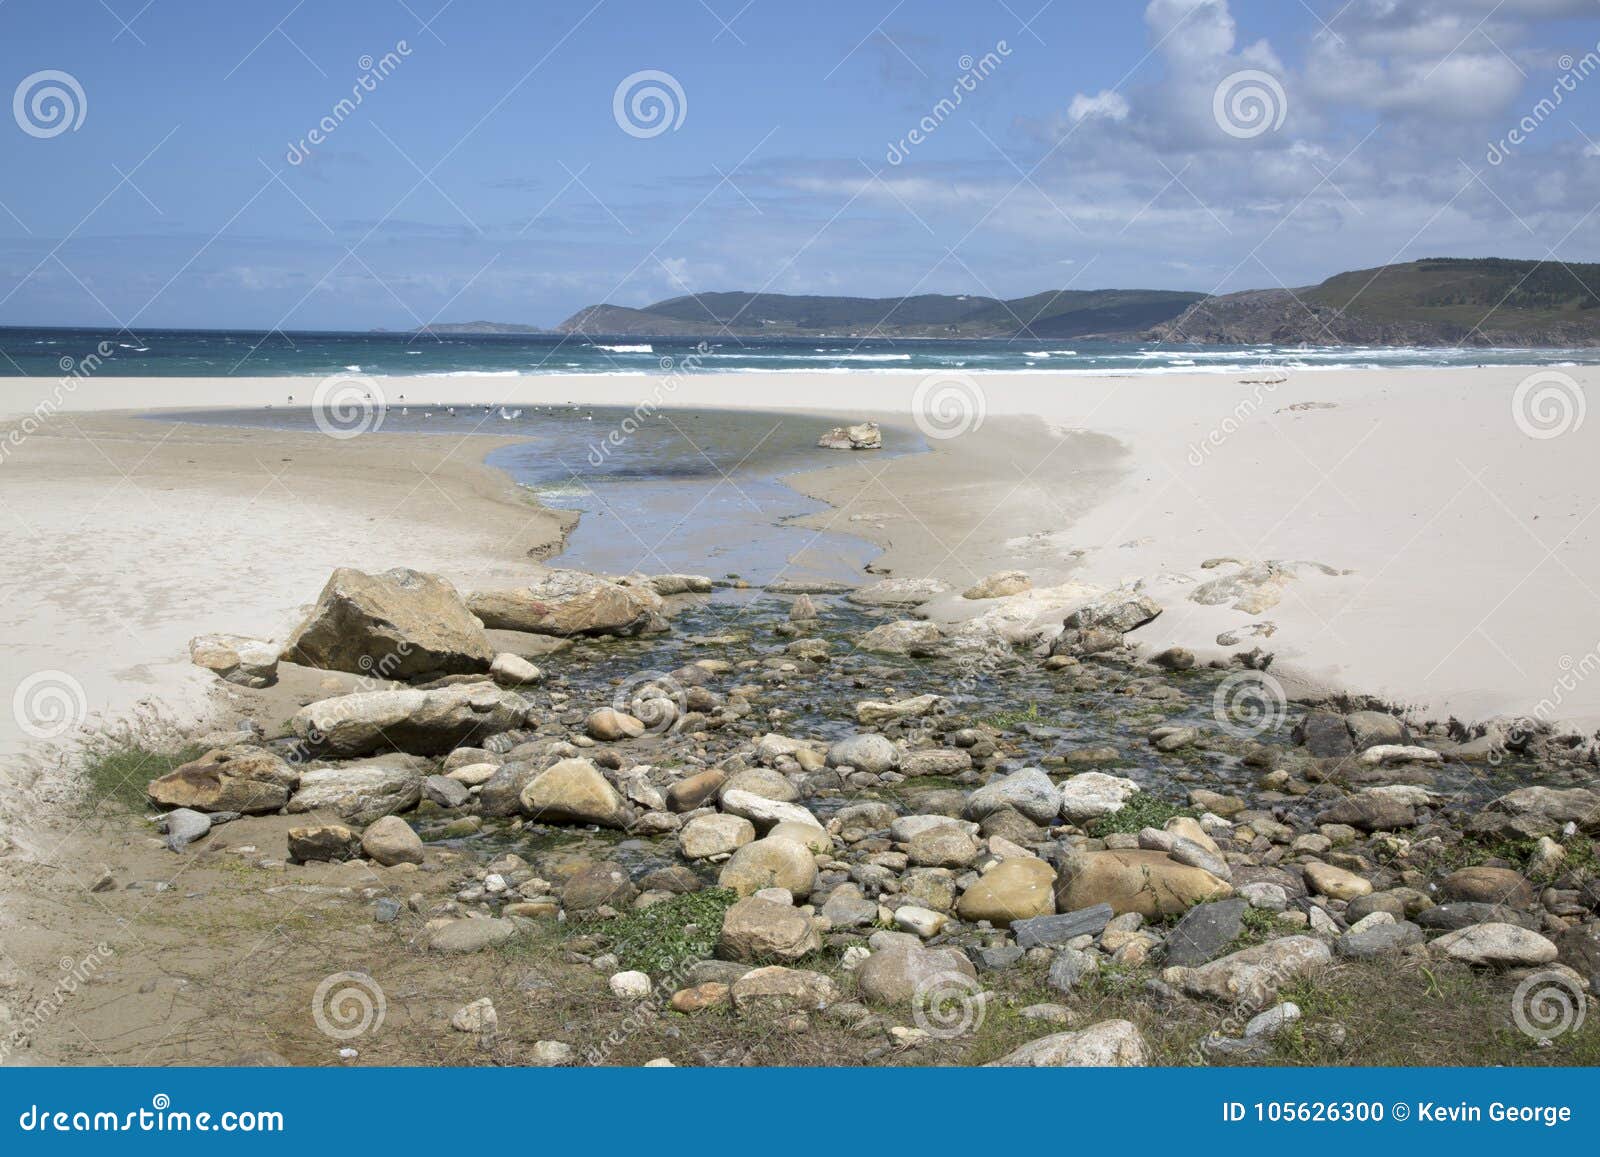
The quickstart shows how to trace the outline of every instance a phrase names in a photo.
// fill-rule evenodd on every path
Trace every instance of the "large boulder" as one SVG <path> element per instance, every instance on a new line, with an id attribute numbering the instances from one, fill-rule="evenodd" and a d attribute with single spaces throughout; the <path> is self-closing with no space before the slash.
<path id="1" fill-rule="evenodd" d="M 286 810 L 291 813 L 317 813 L 335 816 L 348 823 L 367 825 L 384 816 L 408 810 L 416 806 L 420 798 L 422 781 L 430 769 L 427 761 L 409 756 L 392 754 L 330 767 L 311 769 L 302 773 L 299 788 L 288 802 Z"/>
<path id="2" fill-rule="evenodd" d="M 1117 812 L 1128 800 L 1141 791 L 1139 784 L 1130 779 L 1096 771 L 1088 771 L 1068 778 L 1060 786 L 1060 814 L 1070 823 L 1079 824 Z"/>
<path id="3" fill-rule="evenodd" d="M 953 822 L 930 826 L 914 834 L 905 843 L 905 851 L 910 865 L 926 867 L 965 868 L 977 859 L 979 847 L 962 825 Z"/>
<path id="4" fill-rule="evenodd" d="M 317 825 L 290 828 L 286 834 L 290 862 L 301 863 L 316 861 L 340 862 L 358 858 L 362 853 L 361 834 L 342 824 L 321 824 Z"/>
<path id="5" fill-rule="evenodd" d="M 373 576 L 351 568 L 337 568 L 329 579 L 311 613 L 286 644 L 283 658 L 305 666 L 401 680 L 423 675 L 486 672 L 495 655 L 484 636 L 483 624 L 469 611 L 452 584 L 440 577 L 401 567 Z"/>
<path id="6" fill-rule="evenodd" d="M 1162 850 L 1133 849 L 1084 852 L 1070 858 L 1061 865 L 1056 884 L 1057 911 L 1072 912 L 1098 904 L 1109 904 L 1115 913 L 1138 912 L 1150 920 L 1181 914 L 1196 903 L 1226 898 L 1232 894 L 1232 885 L 1202 868 L 1180 863 Z"/>
<path id="7" fill-rule="evenodd" d="M 522 809 L 521 796 L 524 789 L 541 771 L 534 761 L 518 759 L 506 763 L 495 769 L 479 789 L 478 802 L 479 813 L 486 818 L 504 818 L 518 815 Z"/>
<path id="8" fill-rule="evenodd" d="M 1363 710 L 1347 714 L 1344 719 L 1357 752 L 1379 745 L 1409 745 L 1412 741 L 1411 731 L 1402 720 L 1386 712 Z"/>
<path id="9" fill-rule="evenodd" d="M 562 886 L 560 896 L 563 909 L 570 913 L 586 913 L 604 907 L 620 910 L 629 906 L 639 893 L 626 868 L 615 860 L 589 863 L 567 879 Z"/>
<path id="10" fill-rule="evenodd" d="M 719 801 L 724 812 L 745 818 L 755 825 L 758 831 L 766 832 L 781 823 L 797 823 L 821 828 L 821 824 L 811 812 L 800 804 L 770 799 L 742 789 L 728 790 Z"/>
<path id="11" fill-rule="evenodd" d="M 867 632 L 858 642 L 857 649 L 866 652 L 915 656 L 929 656 L 935 654 L 942 637 L 942 629 L 934 623 L 915 620 L 901 620 L 880 625 Z"/>
<path id="12" fill-rule="evenodd" d="M 804 845 L 789 839 L 769 837 L 740 846 L 724 865 L 719 875 L 719 886 L 731 889 L 744 898 L 765 888 L 776 887 L 787 889 L 794 897 L 802 900 L 809 896 L 815 884 L 817 872 L 814 854 Z"/>
<path id="13" fill-rule="evenodd" d="M 290 722 L 295 733 L 318 751 L 342 758 L 392 750 L 422 755 L 440 755 L 455 748 L 522 725 L 528 717 L 528 707 L 520 697 L 487 681 L 444 686 L 431 690 L 405 689 L 357 693 L 319 701 L 299 709 Z"/>
<path id="14" fill-rule="evenodd" d="M 966 802 L 963 813 L 968 820 L 979 821 L 996 812 L 1008 808 L 1015 810 L 1037 824 L 1048 825 L 1062 809 L 1060 791 L 1045 772 L 1035 767 L 1025 767 L 1006 776 L 995 779 L 973 792 Z"/>
<path id="15" fill-rule="evenodd" d="M 1368 791 L 1336 801 L 1316 815 L 1316 823 L 1346 825 L 1368 831 L 1385 831 L 1414 826 L 1417 821 L 1414 805 L 1410 800 L 1390 793 Z"/>
<path id="16" fill-rule="evenodd" d="M 1170 967 L 1162 973 L 1163 980 L 1189 994 L 1255 1007 L 1263 1005 L 1275 997 L 1281 987 L 1312 972 L 1331 961 L 1332 955 L 1327 943 L 1309 936 L 1298 935 L 1281 938 L 1238 951 L 1196 968 Z"/>
<path id="17" fill-rule="evenodd" d="M 724 814 L 710 814 L 693 817 L 678 832 L 679 850 L 687 859 L 702 859 L 719 855 L 730 854 L 756 838 L 755 828 L 750 821 L 742 817 Z"/>
<path id="18" fill-rule="evenodd" d="M 900 753 L 891 741 L 883 735 L 872 733 L 862 733 L 845 738 L 833 744 L 828 750 L 826 760 L 829 767 L 850 767 L 855 770 L 876 774 L 891 770 L 899 763 Z"/>
<path id="19" fill-rule="evenodd" d="M 1600 793 L 1586 788 L 1557 789 L 1540 786 L 1531 786 L 1514 790 L 1491 801 L 1484 810 L 1468 821 L 1467 831 L 1477 834 L 1519 836 L 1531 838 L 1555 833 L 1569 822 L 1590 833 L 1600 832 Z"/>
<path id="20" fill-rule="evenodd" d="M 1066 631 L 1104 629 L 1123 634 L 1130 632 L 1158 617 L 1162 612 L 1162 607 L 1147 595 L 1135 595 L 1120 591 L 1113 591 L 1106 595 L 1100 596 L 1078 607 L 1062 620 Z"/>
<path id="21" fill-rule="evenodd" d="M 521 811 L 536 822 L 551 824 L 593 824 L 620 829 L 626 826 L 630 815 L 620 794 L 590 760 L 582 758 L 570 758 L 558 762 L 530 780 L 520 793 Z"/>
<path id="22" fill-rule="evenodd" d="M 1017 595 L 1032 589 L 1032 580 L 1026 572 L 1018 570 L 1011 570 L 992 573 L 964 591 L 962 597 L 969 600 L 978 600 L 1000 598 Z"/>
<path id="23" fill-rule="evenodd" d="M 299 784 L 300 772 L 272 753 L 257 747 L 239 745 L 213 750 L 152 781 L 147 790 L 151 801 L 163 807 L 181 807 L 209 813 L 230 811 L 248 814 L 263 814 L 280 810 L 287 802 L 291 792 Z"/>
<path id="24" fill-rule="evenodd" d="M 745 972 L 731 983 L 730 997 L 736 1011 L 745 1016 L 780 1016 L 796 1012 L 822 1009 L 837 1000 L 838 992 L 833 980 L 821 973 L 774 965 Z"/>
<path id="25" fill-rule="evenodd" d="M 1509 968 L 1541 965 L 1555 961 L 1560 953 L 1557 945 L 1539 933 L 1508 923 L 1485 923 L 1470 926 L 1441 936 L 1428 946 L 1433 953 L 1472 965 L 1502 968 Z"/>
<path id="26" fill-rule="evenodd" d="M 872 953 L 857 971 L 858 989 L 866 999 L 879 1004 L 901 1006 L 910 1005 L 919 994 L 926 996 L 934 987 L 946 988 L 962 984 L 962 978 L 975 982 L 977 978 L 976 970 L 965 954 L 955 948 L 928 948 L 916 943 L 900 941 Z"/>
<path id="27" fill-rule="evenodd" d="M 254 689 L 265 688 L 276 683 L 279 658 L 278 648 L 267 642 L 243 636 L 228 634 L 209 634 L 196 637 L 190 641 L 190 659 L 197 665 L 212 671 L 226 682 Z"/>
<path id="28" fill-rule="evenodd" d="M 468 597 L 468 606 L 488 627 L 564 637 L 583 635 L 636 635 L 657 628 L 663 601 L 649 585 L 629 585 L 574 571 L 552 570 L 525 587 L 477 592 Z"/>
<path id="29" fill-rule="evenodd" d="M 381 865 L 390 866 L 401 863 L 422 864 L 425 858 L 424 845 L 414 830 L 398 816 L 390 815 L 379 819 L 366 828 L 361 837 L 361 848 L 368 857 Z"/>
<path id="30" fill-rule="evenodd" d="M 1535 890 L 1522 875 L 1512 869 L 1487 866 L 1475 866 L 1457 870 L 1441 881 L 1437 890 L 1441 903 L 1462 902 L 1502 905 L 1518 908 L 1530 907 L 1535 899 Z"/>
<path id="31" fill-rule="evenodd" d="M 994 866 L 964 892 L 957 906 L 957 913 L 965 921 L 987 920 L 996 927 L 1007 927 L 1013 922 L 1055 913 L 1055 871 L 1047 862 L 1036 858 L 1016 858 L 1005 860 Z"/>
<path id="32" fill-rule="evenodd" d="M 813 920 L 793 906 L 757 896 L 750 896 L 735 903 L 726 913 L 717 946 L 717 955 L 722 959 L 747 963 L 793 962 L 821 949 L 820 936 Z"/>
<path id="33" fill-rule="evenodd" d="M 1137 1027 L 1127 1020 L 1107 1020 L 1081 1030 L 1054 1034 L 1025 1044 L 986 1067 L 1140 1067 L 1148 1064 L 1148 1049 Z"/>

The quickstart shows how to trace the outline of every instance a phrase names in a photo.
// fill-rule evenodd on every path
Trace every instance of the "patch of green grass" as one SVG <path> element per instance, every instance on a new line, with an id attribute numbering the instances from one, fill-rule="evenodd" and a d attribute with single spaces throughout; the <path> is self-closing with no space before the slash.
<path id="1" fill-rule="evenodd" d="M 173 749 L 157 748 L 136 740 L 104 743 L 92 746 L 85 754 L 82 769 L 85 808 L 91 812 L 105 803 L 119 809 L 133 811 L 148 806 L 147 787 L 150 781 L 204 754 L 203 749 L 192 744 Z"/>
<path id="2" fill-rule="evenodd" d="M 1242 929 L 1235 947 L 1240 948 L 1253 946 L 1273 938 L 1282 932 L 1282 926 L 1278 923 L 1276 914 L 1268 910 L 1251 907 L 1247 907 L 1241 917 Z"/>
<path id="3" fill-rule="evenodd" d="M 640 970 L 655 976 L 680 966 L 685 962 L 711 957 L 720 934 L 725 914 L 738 898 L 732 889 L 711 888 L 690 894 L 677 896 L 643 909 L 631 910 L 604 924 L 604 933 L 623 968 Z"/>
<path id="4" fill-rule="evenodd" d="M 1146 827 L 1162 828 L 1170 819 L 1179 816 L 1193 817 L 1193 810 L 1145 792 L 1139 792 L 1129 798 L 1118 811 L 1091 821 L 1086 829 L 1091 836 L 1098 838 L 1117 833 L 1136 833 Z"/>
<path id="5" fill-rule="evenodd" d="M 1515 836 L 1488 837 L 1470 835 L 1446 849 L 1441 858 L 1440 867 L 1446 871 L 1481 865 L 1492 860 L 1505 861 L 1524 874 L 1529 874 L 1529 865 L 1537 847 L 1538 839 Z M 1560 871 L 1575 870 L 1590 873 L 1600 872 L 1600 858 L 1596 854 L 1594 842 L 1580 832 L 1570 840 L 1561 843 L 1566 854 L 1561 862 Z"/>
<path id="6" fill-rule="evenodd" d="M 1031 723 L 1049 723 L 1042 713 L 1037 701 L 1030 701 L 1027 707 L 1000 711 L 981 718 L 978 722 L 998 730 L 1007 730 Z"/>

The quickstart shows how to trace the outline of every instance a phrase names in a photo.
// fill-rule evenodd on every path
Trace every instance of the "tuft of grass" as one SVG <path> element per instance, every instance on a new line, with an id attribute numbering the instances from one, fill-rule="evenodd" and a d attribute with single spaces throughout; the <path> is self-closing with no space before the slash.
<path id="1" fill-rule="evenodd" d="M 1529 865 L 1538 843 L 1536 839 L 1517 836 L 1489 837 L 1468 835 L 1459 842 L 1448 847 L 1439 858 L 1439 868 L 1446 871 L 1480 865 L 1492 860 L 1501 860 L 1511 864 L 1519 873 L 1530 874 Z M 1567 853 L 1561 863 L 1561 872 L 1572 870 L 1592 874 L 1600 870 L 1600 861 L 1593 841 L 1581 832 L 1568 840 L 1557 840 Z"/>
<path id="2" fill-rule="evenodd" d="M 720 935 L 725 914 L 738 898 L 733 889 L 709 888 L 690 894 L 677 896 L 642 909 L 631 910 L 606 923 L 603 927 L 612 951 L 624 968 L 642 971 L 656 977 L 686 962 L 711 957 Z"/>
<path id="3" fill-rule="evenodd" d="M 1086 829 L 1091 836 L 1098 838 L 1117 833 L 1136 833 L 1146 827 L 1160 828 L 1176 816 L 1194 816 L 1193 810 L 1145 792 L 1139 792 L 1130 797 L 1118 811 L 1090 822 Z"/>
<path id="4" fill-rule="evenodd" d="M 143 739 L 107 740 L 90 746 L 84 753 L 81 772 L 83 785 L 83 806 L 92 813 L 105 804 L 120 810 L 135 811 L 148 806 L 147 787 L 149 782 L 200 756 L 204 751 L 198 746 L 190 744 L 177 747 L 153 746 Z"/>
<path id="5" fill-rule="evenodd" d="M 1236 944 L 1229 947 L 1236 948 L 1250 947 L 1267 941 L 1282 933 L 1283 929 L 1279 923 L 1276 914 L 1270 911 L 1253 907 L 1247 907 L 1242 915 L 1242 928 Z"/>
<path id="6" fill-rule="evenodd" d="M 1047 724 L 1052 721 L 1041 712 L 1038 701 L 1030 701 L 1027 707 L 1000 711 L 979 719 L 978 723 L 1000 730 L 1014 729 L 1028 723 Z"/>

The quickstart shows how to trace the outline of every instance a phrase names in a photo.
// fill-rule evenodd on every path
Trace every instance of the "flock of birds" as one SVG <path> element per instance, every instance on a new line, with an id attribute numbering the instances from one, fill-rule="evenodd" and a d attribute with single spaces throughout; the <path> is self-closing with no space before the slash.
<path id="1" fill-rule="evenodd" d="M 453 418 L 459 413 L 472 413 L 480 409 L 477 403 L 460 407 L 438 403 L 431 404 Z M 511 408 L 503 405 L 498 407 L 498 417 L 508 421 L 520 419 L 524 413 L 524 408 Z M 552 413 L 563 407 L 553 404 L 534 409 Z M 495 414 L 497 406 L 485 405 L 481 407 L 483 415 Z M 576 403 L 566 403 L 565 408 L 574 413 L 583 408 Z M 421 415 L 425 420 L 435 417 L 435 409 L 426 409 Z M 400 405 L 400 414 L 410 415 L 410 405 Z M 592 421 L 594 413 L 590 410 L 582 414 L 583 420 Z M 295 396 L 289 393 L 286 400 L 289 406 L 295 405 Z M 376 401 L 370 394 L 365 396 L 365 401 L 370 405 Z M 377 402 L 378 408 L 387 409 L 387 403 Z M 398 401 L 403 404 L 406 396 L 400 395 Z M 265 408 L 272 409 L 270 404 Z"/>

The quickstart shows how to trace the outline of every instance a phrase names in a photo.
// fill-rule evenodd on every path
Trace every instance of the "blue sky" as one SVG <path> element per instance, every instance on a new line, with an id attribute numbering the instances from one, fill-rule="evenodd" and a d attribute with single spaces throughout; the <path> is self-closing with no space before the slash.
<path id="1" fill-rule="evenodd" d="M 503 3 L 498 0 L 239 0 L 0 0 L 0 89 L 23 102 L 0 120 L 0 323 L 363 329 L 481 318 L 551 325 L 593 301 L 635 305 L 682 293 L 732 289 L 877 295 L 936 291 L 1019 295 L 1062 286 L 1227 289 L 1312 283 L 1338 270 L 1443 253 L 1600 260 L 1600 71 L 1595 0 L 1138 0 L 919 0 Z M 671 76 L 675 127 L 620 126 L 613 103 L 623 78 L 649 69 Z M 27 101 L 64 72 L 82 93 L 81 123 L 66 129 Z M 1241 85 L 1264 98 L 1265 121 L 1217 99 Z M 393 62 L 353 108 L 336 108 L 387 53 Z M 288 156 L 325 117 L 335 126 L 300 159 Z M 1526 120 L 1525 140 L 1507 145 L 1506 133 Z"/>

